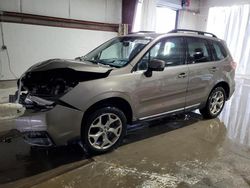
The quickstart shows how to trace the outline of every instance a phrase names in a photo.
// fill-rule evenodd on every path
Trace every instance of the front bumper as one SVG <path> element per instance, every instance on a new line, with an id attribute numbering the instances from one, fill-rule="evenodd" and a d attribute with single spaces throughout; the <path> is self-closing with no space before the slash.
<path id="1" fill-rule="evenodd" d="M 81 138 L 81 127 L 83 115 L 83 112 L 66 103 L 62 101 L 59 103 L 53 102 L 36 97 L 30 96 L 26 94 L 20 96 L 19 102 L 26 108 L 26 112 L 23 117 L 18 118 L 16 121 L 16 129 L 21 132 L 24 136 L 24 140 L 28 143 L 34 146 L 43 146 L 48 147 L 56 145 L 64 145 L 74 141 Z M 17 94 L 14 96 L 10 96 L 10 101 L 15 102 L 17 99 Z"/>
<path id="2" fill-rule="evenodd" d="M 53 141 L 50 137 L 49 134 L 45 131 L 32 131 L 30 132 L 25 132 L 23 133 L 23 137 L 25 142 L 32 146 L 43 147 L 51 147 L 55 145 Z"/>
<path id="3" fill-rule="evenodd" d="M 83 115 L 83 112 L 78 110 L 67 107 L 60 105 L 56 105 L 53 109 L 43 112 L 35 112 L 31 110 L 27 110 L 25 116 L 21 117 L 16 120 L 16 129 L 21 132 L 24 136 L 24 140 L 28 143 L 34 146 L 40 146 L 48 147 L 58 145 L 64 145 L 81 138 L 81 127 Z"/>

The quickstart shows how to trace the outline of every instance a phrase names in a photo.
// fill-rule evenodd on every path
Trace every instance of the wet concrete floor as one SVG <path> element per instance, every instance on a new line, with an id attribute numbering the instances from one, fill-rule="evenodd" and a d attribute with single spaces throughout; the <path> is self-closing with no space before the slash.
<path id="1" fill-rule="evenodd" d="M 0 184 L 6 183 L 26 177 L 32 176 L 42 172 L 47 171 L 62 165 L 76 161 L 83 160 L 87 158 L 91 158 L 94 156 L 88 156 L 82 149 L 78 144 L 68 146 L 64 146 L 53 148 L 48 150 L 39 148 L 31 147 L 23 141 L 21 134 L 13 129 L 12 130 L 3 132 L 0 135 L 0 147 L 1 151 L 0 160 L 1 165 L 0 168 Z M 187 126 L 197 121 L 201 118 L 199 114 L 192 113 L 181 115 L 153 121 L 131 126 L 128 130 L 128 134 L 124 141 L 123 145 L 130 144 L 137 141 L 145 139 L 165 133 L 183 127 Z M 10 124 L 15 122 L 9 121 L 5 121 L 5 124 Z M 189 120 L 183 120 L 188 116 Z"/>
<path id="2" fill-rule="evenodd" d="M 95 156 L 86 156 L 80 147 L 76 145 L 72 147 L 61 147 L 51 150 L 31 149 L 28 145 L 24 143 L 19 134 L 13 130 L 0 133 L 1 138 L 5 138 L 0 144 L 1 153 L 0 158 L 0 187 L 36 187 L 40 188 L 47 187 L 63 187 L 67 188 L 84 187 L 181 187 L 226 187 L 239 188 L 250 187 L 250 80 L 242 79 L 238 79 L 237 84 L 236 91 L 232 99 L 228 101 L 220 117 L 212 120 L 203 120 L 199 114 L 194 112 L 145 123 L 131 127 L 123 145 L 114 151 L 103 155 Z M 32 181 L 48 175 L 51 171 L 55 174 L 39 181 Z M 71 164 L 77 165 L 75 168 L 71 166 L 70 170 L 64 171 Z M 0 125 L 10 125 L 14 122 L 10 122 L 0 123 Z M 78 164 L 82 161 L 88 161 L 83 164 Z M 8 143 L 10 137 L 13 137 L 11 142 Z"/>

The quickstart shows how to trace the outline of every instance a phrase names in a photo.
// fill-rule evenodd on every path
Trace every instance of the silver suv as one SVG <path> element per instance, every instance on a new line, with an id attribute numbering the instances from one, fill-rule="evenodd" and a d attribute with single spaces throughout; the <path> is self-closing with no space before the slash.
<path id="1" fill-rule="evenodd" d="M 108 151 L 118 146 L 126 133 L 127 125 L 137 121 L 149 120 L 155 118 L 199 109 L 204 118 L 216 118 L 223 109 L 225 101 L 229 99 L 235 90 L 235 64 L 225 43 L 212 34 L 198 31 L 184 30 L 175 30 L 167 34 L 137 33 L 112 39 L 98 47 L 83 57 L 79 57 L 74 60 L 52 59 L 35 65 L 28 69 L 18 81 L 19 90 L 16 95 L 18 99 L 26 108 L 44 115 L 45 126 L 33 126 L 21 130 L 25 133 L 25 140 L 32 145 L 41 146 L 50 146 L 67 144 L 79 138 L 89 151 L 100 153 Z"/>

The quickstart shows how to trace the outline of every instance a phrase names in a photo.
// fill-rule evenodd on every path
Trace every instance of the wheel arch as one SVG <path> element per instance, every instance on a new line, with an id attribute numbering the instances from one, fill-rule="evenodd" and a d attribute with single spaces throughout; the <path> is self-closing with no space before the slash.
<path id="1" fill-rule="evenodd" d="M 209 119 L 217 117 L 221 112 L 223 108 L 223 106 L 220 111 L 220 112 L 215 115 L 216 114 L 211 115 L 211 114 L 208 110 L 208 106 L 209 98 L 211 94 L 215 89 L 220 87 L 224 89 L 226 96 L 225 95 L 226 99 L 224 102 L 229 98 L 230 92 L 230 88 L 227 82 L 224 81 L 218 82 L 211 90 L 207 98 L 206 104 L 205 102 L 200 109 L 200 113 L 202 114 L 204 118 Z"/>
<path id="2" fill-rule="evenodd" d="M 104 99 L 103 99 L 96 102 L 90 106 L 88 108 L 84 113 L 82 121 L 82 128 L 86 120 L 86 119 L 89 115 L 90 114 L 94 112 L 94 111 L 103 107 L 107 107 L 110 106 L 115 107 L 123 111 L 123 112 L 127 119 L 127 123 L 131 123 L 133 119 L 133 110 L 130 104 L 126 99 L 119 97 L 112 97 Z"/>
<path id="3" fill-rule="evenodd" d="M 229 97 L 230 93 L 230 88 L 228 83 L 224 81 L 221 81 L 219 82 L 214 86 L 210 92 L 211 93 L 214 89 L 218 87 L 222 87 L 225 91 L 226 95 L 226 101 Z"/>

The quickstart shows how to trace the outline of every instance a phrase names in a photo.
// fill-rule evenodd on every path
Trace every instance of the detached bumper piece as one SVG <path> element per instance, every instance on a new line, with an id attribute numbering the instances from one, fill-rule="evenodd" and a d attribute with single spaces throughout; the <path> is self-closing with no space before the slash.
<path id="1" fill-rule="evenodd" d="M 43 147 L 51 147 L 55 145 L 54 143 L 46 131 L 33 131 L 31 132 L 27 132 L 23 133 L 23 137 L 25 142 L 32 146 Z"/>

